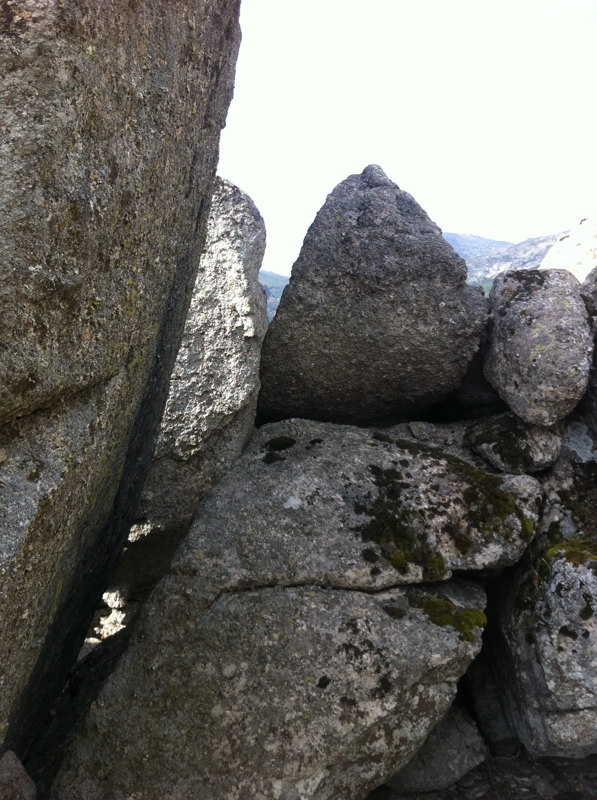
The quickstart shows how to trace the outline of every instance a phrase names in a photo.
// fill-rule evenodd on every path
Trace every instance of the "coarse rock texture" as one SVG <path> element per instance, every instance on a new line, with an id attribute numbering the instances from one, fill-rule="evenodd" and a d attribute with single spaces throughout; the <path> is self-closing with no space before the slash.
<path id="1" fill-rule="evenodd" d="M 588 273 L 581 286 L 581 295 L 585 303 L 589 316 L 589 318 L 593 332 L 595 333 L 597 325 L 597 265 Z"/>
<path id="2" fill-rule="evenodd" d="M 529 424 L 551 426 L 566 417 L 580 401 L 587 387 L 593 347 L 586 309 L 581 297 L 579 282 L 566 270 L 520 270 L 497 276 L 490 296 L 491 316 L 488 346 L 484 370 L 487 378 L 512 411 Z"/>
<path id="3" fill-rule="evenodd" d="M 378 166 L 369 166 L 359 175 L 350 176 L 333 190 L 311 224 L 263 346 L 259 409 L 262 420 L 275 420 L 295 416 L 339 422 L 378 423 L 416 414 L 440 401 L 458 386 L 478 345 L 486 318 L 486 302 L 480 290 L 466 285 L 466 267 L 415 200 L 390 180 Z"/>
<path id="4" fill-rule="evenodd" d="M 520 739 L 529 753 L 536 756 L 581 757 L 597 752 L 597 659 L 594 652 L 597 634 L 597 460 L 595 452 L 585 450 L 579 424 L 573 434 L 566 436 L 564 452 L 546 482 L 548 508 L 545 518 L 547 537 L 529 566 L 520 568 L 502 599 L 500 616 L 501 688 L 508 715 Z"/>
<path id="5" fill-rule="evenodd" d="M 425 571 L 419 564 L 394 567 L 383 556 L 374 531 L 366 531 L 374 507 L 398 511 L 395 493 L 379 481 L 385 470 L 402 469 L 404 505 L 431 503 L 437 480 L 447 496 L 467 490 L 474 466 L 419 445 L 372 438 L 373 431 L 298 420 L 266 426 L 202 505 L 168 575 L 156 588 L 142 613 L 128 648 L 74 741 L 53 789 L 54 800 L 120 800 L 131 797 L 291 800 L 357 800 L 406 763 L 450 705 L 459 679 L 479 648 L 485 595 L 477 585 L 454 580 L 427 586 L 402 586 Z M 484 539 L 493 563 L 507 563 L 523 545 L 520 516 L 531 519 L 535 511 L 536 482 L 528 477 L 518 496 L 504 490 L 501 477 L 492 476 L 490 498 L 504 515 L 501 534 Z M 473 564 L 450 543 L 446 535 L 446 560 Z M 445 578 L 449 573 L 428 550 L 426 566 Z M 431 519 L 420 552 L 440 532 Z M 459 509 L 438 510 L 446 523 Z M 481 562 L 483 546 L 470 545 Z M 481 506 L 484 487 L 471 500 Z M 471 540 L 484 533 L 471 527 Z M 414 519 L 412 533 L 422 533 Z"/>
<path id="6" fill-rule="evenodd" d="M 475 723 L 463 709 L 453 706 L 432 732 L 414 758 L 394 776 L 386 781 L 386 785 L 400 793 L 415 793 L 436 791 L 449 787 L 485 760 L 488 754 L 487 746 L 480 735 Z"/>
<path id="7" fill-rule="evenodd" d="M 499 471 L 520 474 L 540 472 L 552 466 L 560 453 L 562 442 L 561 432 L 558 428 L 544 428 L 527 424 L 511 413 L 507 413 L 481 421 L 467 430 L 466 441 L 474 450 Z"/>
<path id="8" fill-rule="evenodd" d="M 16 755 L 11 751 L 6 751 L 0 759 L 0 797 L 3 800 L 36 800 L 36 790 L 35 785 L 26 772 Z"/>
<path id="9" fill-rule="evenodd" d="M 546 253 L 540 265 L 540 269 L 564 269 L 572 273 L 582 283 L 591 270 L 597 267 L 597 216 L 584 219 L 567 233 L 560 235 L 558 239 Z"/>
<path id="10" fill-rule="evenodd" d="M 407 426 L 378 431 L 300 420 L 291 420 L 262 427 L 241 457 L 201 507 L 201 520 L 193 527 L 203 529 L 201 551 L 206 567 L 204 580 L 225 587 L 258 584 L 312 584 L 321 579 L 333 585 L 377 591 L 401 583 L 448 579 L 454 570 L 483 570 L 511 565 L 517 562 L 533 535 L 540 493 L 537 481 L 530 476 L 504 476 L 492 474 L 442 448 L 406 435 Z"/>
<path id="11" fill-rule="evenodd" d="M 158 530 L 187 529 L 198 503 L 211 489 L 220 476 L 239 455 L 253 432 L 259 382 L 260 349 L 267 326 L 265 294 L 257 278 L 265 248 L 265 224 L 252 200 L 232 183 L 217 179 L 207 229 L 206 247 L 202 257 L 181 345 L 171 379 L 168 398 L 152 463 L 137 514 L 144 524 Z"/>
<path id="12" fill-rule="evenodd" d="M 218 141 L 231 95 L 238 40 L 238 0 L 176 0 L 167 6 L 152 0 L 133 3 L 123 0 L 25 0 L 3 4 L 0 20 L 0 123 L 3 133 L 0 145 L 0 331 L 0 486 L 0 746 L 13 748 L 22 758 L 79 647 L 101 585 L 126 532 L 151 453 L 201 251 L 218 153 Z"/>

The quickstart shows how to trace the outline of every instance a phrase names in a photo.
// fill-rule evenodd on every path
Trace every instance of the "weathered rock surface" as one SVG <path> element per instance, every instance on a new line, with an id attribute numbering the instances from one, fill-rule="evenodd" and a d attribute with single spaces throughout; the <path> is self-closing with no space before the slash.
<path id="1" fill-rule="evenodd" d="M 567 416 L 579 402 L 587 388 L 593 345 L 585 307 L 580 295 L 580 287 L 577 280 L 565 270 L 523 270 L 498 275 L 490 295 L 491 317 L 488 347 L 485 364 L 485 375 L 513 412 L 532 425 L 550 426 Z"/>
<path id="2" fill-rule="evenodd" d="M 7 751 L 0 759 L 0 797 L 4 800 L 36 800 L 37 795 L 35 785 L 26 772 L 16 755 L 11 751 Z"/>
<path id="3" fill-rule="evenodd" d="M 488 754 L 487 747 L 474 722 L 462 708 L 452 707 L 431 733 L 424 744 L 411 761 L 394 776 L 385 783 L 396 792 L 410 794 L 435 791 L 447 788 L 484 761 Z"/>
<path id="4" fill-rule="evenodd" d="M 187 529 L 199 501 L 207 494 L 223 472 L 239 455 L 253 431 L 259 383 L 260 350 L 267 326 L 265 295 L 257 278 L 265 247 L 265 228 L 263 220 L 251 199 L 229 181 L 217 179 L 207 230 L 206 248 L 202 257 L 181 345 L 171 379 L 169 394 L 152 463 L 137 515 L 149 526 L 160 530 Z"/>
<path id="5" fill-rule="evenodd" d="M 466 265 L 453 251 L 437 227 L 409 194 L 400 190 L 377 166 L 368 166 L 361 175 L 350 176 L 333 190 L 311 225 L 276 314 L 267 333 L 263 348 L 259 410 L 264 420 L 296 416 L 340 422 L 378 422 L 416 413 L 440 401 L 458 386 L 479 343 L 486 316 L 486 305 L 480 290 L 465 285 Z"/>
<path id="6" fill-rule="evenodd" d="M 520 474 L 539 472 L 548 468 L 555 462 L 561 450 L 562 440 L 560 431 L 554 428 L 550 429 L 526 424 L 516 416 L 508 413 L 484 420 L 470 427 L 467 431 L 466 441 L 473 449 L 499 471 Z"/>
<path id="7" fill-rule="evenodd" d="M 0 331 L 0 482 L 0 742 L 22 755 L 77 651 L 107 569 L 124 536 L 151 451 L 201 249 L 217 157 L 218 139 L 230 98 L 238 39 L 238 0 L 172 3 L 166 15 L 158 2 L 32 0 L 26 3 L 4 3 L 0 20 L 0 126 L 3 131 L 0 146 Z"/>
<path id="8" fill-rule="evenodd" d="M 202 528 L 201 556 L 209 565 L 204 580 L 225 588 L 257 584 L 313 584 L 322 579 L 326 584 L 370 590 L 451 577 L 452 570 L 482 570 L 515 564 L 533 535 L 540 493 L 537 481 L 528 476 L 501 476 L 490 473 L 438 447 L 405 435 L 406 426 L 378 431 L 299 420 L 292 420 L 261 427 L 246 451 L 205 502 L 195 529 Z"/>
<path id="9" fill-rule="evenodd" d="M 548 542 L 536 555 L 530 569 L 522 570 L 504 600 L 501 617 L 502 691 L 511 721 L 527 751 L 534 755 L 578 758 L 597 752 L 597 659 L 595 655 L 597 595 L 597 463 L 594 451 L 586 453 L 577 429 L 573 436 L 566 436 L 567 447 L 546 484 L 550 507 L 546 519 Z"/>
<path id="10" fill-rule="evenodd" d="M 513 484 L 415 440 L 390 442 L 389 433 L 297 420 L 266 426 L 202 505 L 168 576 L 158 585 L 142 614 L 129 647 L 76 738 L 52 793 L 58 800 L 138 797 L 182 797 L 320 800 L 358 800 L 409 759 L 453 700 L 457 680 L 479 648 L 485 596 L 478 586 L 451 581 L 424 587 L 400 585 L 425 577 L 447 577 L 455 565 L 507 564 L 525 545 L 522 520 L 536 517 L 536 481 L 511 477 Z M 426 506 L 465 493 L 475 509 L 466 529 L 457 498 L 436 509 L 445 531 Z M 413 552 L 389 563 L 398 546 L 385 538 L 393 526 Z M 450 523 L 465 528 L 460 549 L 453 543 Z M 483 525 L 497 514 L 490 534 Z M 470 534 L 469 550 L 461 545 Z"/>
<path id="11" fill-rule="evenodd" d="M 582 283 L 591 270 L 597 267 L 597 217 L 585 218 L 567 233 L 560 235 L 558 239 L 548 251 L 541 262 L 540 269 L 564 269 L 572 273 Z"/>
<path id="12" fill-rule="evenodd" d="M 201 589 L 201 575 L 190 576 L 188 557 L 158 589 L 133 643 L 95 705 L 56 782 L 52 797 L 67 800 L 137 797 L 275 800 L 281 797 L 298 800 L 357 800 L 408 759 L 450 703 L 458 678 L 480 646 L 480 628 L 472 627 L 460 634 L 452 625 L 432 622 L 435 605 L 446 606 L 455 619 L 465 619 L 484 603 L 481 590 L 448 584 L 437 595 L 414 589 L 395 589 L 376 595 L 313 586 L 257 588 L 207 597 Z"/>

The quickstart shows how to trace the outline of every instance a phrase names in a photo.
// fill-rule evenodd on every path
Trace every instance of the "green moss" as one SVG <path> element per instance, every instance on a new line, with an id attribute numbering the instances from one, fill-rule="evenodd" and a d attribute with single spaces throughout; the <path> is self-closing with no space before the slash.
<path id="1" fill-rule="evenodd" d="M 469 642 L 474 641 L 476 628 L 484 628 L 487 622 L 485 614 L 480 609 L 460 608 L 446 598 L 435 595 L 431 595 L 423 601 L 422 608 L 433 624 L 443 627 L 449 626 L 455 629 L 462 640 Z"/>
<path id="2" fill-rule="evenodd" d="M 491 447 L 493 452 L 510 470 L 521 473 L 532 471 L 533 465 L 526 437 L 526 430 L 522 422 L 510 415 L 503 415 L 493 419 L 479 424 L 468 430 L 466 436 L 466 441 L 468 445 L 479 451 L 485 446 Z"/>

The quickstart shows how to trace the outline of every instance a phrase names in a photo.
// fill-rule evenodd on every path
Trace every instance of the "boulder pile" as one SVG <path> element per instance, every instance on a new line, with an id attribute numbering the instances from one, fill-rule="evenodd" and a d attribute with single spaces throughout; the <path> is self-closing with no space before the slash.
<path id="1" fill-rule="evenodd" d="M 73 738 L 51 793 L 52 800 L 191 797 L 211 800 L 359 800 L 384 783 L 387 797 L 408 797 L 444 789 L 513 739 L 532 757 L 584 757 L 597 753 L 597 583 L 597 457 L 591 277 L 583 287 L 564 270 L 512 272 L 497 279 L 488 303 L 464 282 L 464 267 L 414 200 L 390 181 L 379 167 L 371 166 L 336 187 L 315 220 L 265 341 L 261 366 L 260 426 L 245 450 L 199 505 L 189 534 L 142 611 L 127 650 Z M 161 492 L 177 491 L 165 475 Z"/>

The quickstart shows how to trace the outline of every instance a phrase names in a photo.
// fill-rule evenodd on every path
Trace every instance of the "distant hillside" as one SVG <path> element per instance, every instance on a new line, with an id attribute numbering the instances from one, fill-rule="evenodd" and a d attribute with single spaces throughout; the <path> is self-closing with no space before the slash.
<path id="1" fill-rule="evenodd" d="M 526 240 L 520 243 L 498 248 L 490 251 L 485 254 L 466 259 L 468 271 L 468 282 L 474 284 L 480 284 L 484 281 L 495 278 L 498 273 L 507 270 L 538 268 L 547 252 L 558 240 L 563 235 L 559 233 L 551 235 Z"/>
<path id="2" fill-rule="evenodd" d="M 514 243 L 500 240 L 493 240 L 470 234 L 444 233 L 444 237 L 461 257 L 466 260 L 479 257 L 499 248 L 511 246 Z"/>
<path id="3" fill-rule="evenodd" d="M 283 291 L 289 280 L 288 276 L 282 275 L 262 269 L 259 273 L 259 280 L 266 292 L 267 302 L 267 307 L 268 319 L 271 321 L 276 311 Z"/>

